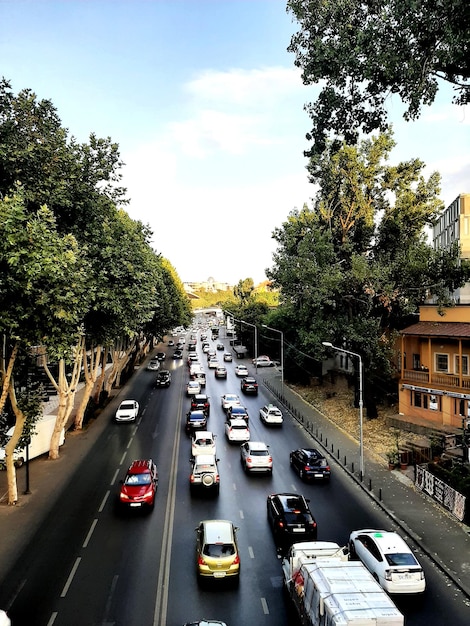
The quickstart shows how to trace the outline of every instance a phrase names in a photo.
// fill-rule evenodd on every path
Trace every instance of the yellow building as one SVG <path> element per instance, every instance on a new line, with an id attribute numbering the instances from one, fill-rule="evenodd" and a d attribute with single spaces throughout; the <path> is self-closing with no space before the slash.
<path id="1" fill-rule="evenodd" d="M 399 412 L 404 415 L 420 417 L 441 426 L 459 428 L 470 419 L 470 305 L 459 305 L 445 310 L 444 314 L 435 306 L 427 305 L 420 307 L 419 322 L 400 331 L 400 353 Z"/>

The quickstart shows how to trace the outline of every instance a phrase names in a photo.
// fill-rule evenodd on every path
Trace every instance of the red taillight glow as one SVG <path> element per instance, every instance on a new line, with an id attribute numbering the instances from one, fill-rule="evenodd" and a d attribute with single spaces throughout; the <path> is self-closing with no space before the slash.
<path id="1" fill-rule="evenodd" d="M 238 564 L 240 563 L 240 559 L 238 554 L 234 557 L 233 564 Z"/>
<path id="2" fill-rule="evenodd" d="M 198 565 L 204 565 L 206 564 L 204 558 L 201 556 L 199 556 L 198 559 Z"/>

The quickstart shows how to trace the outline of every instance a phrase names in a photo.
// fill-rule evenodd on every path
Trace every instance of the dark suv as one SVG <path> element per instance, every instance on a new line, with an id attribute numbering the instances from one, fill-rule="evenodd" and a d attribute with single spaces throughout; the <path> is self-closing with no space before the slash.
<path id="1" fill-rule="evenodd" d="M 257 395 L 258 393 L 258 384 L 255 378 L 251 376 L 250 376 L 243 378 L 241 381 L 241 389 L 244 393 Z"/>
<path id="2" fill-rule="evenodd" d="M 267 517 L 271 527 L 276 544 L 281 547 L 288 547 L 293 543 L 307 541 L 315 541 L 317 538 L 317 524 L 308 506 L 309 500 L 296 493 L 280 493 L 267 496 Z"/>
<path id="3" fill-rule="evenodd" d="M 313 481 L 317 480 L 324 481 L 329 481 L 331 473 L 330 467 L 326 458 L 318 450 L 311 448 L 302 448 L 290 452 L 290 465 L 298 474 L 301 479 L 307 481 Z"/>
<path id="4" fill-rule="evenodd" d="M 206 414 L 208 418 L 210 414 L 210 402 L 209 397 L 205 394 L 195 394 L 191 401 L 191 410 L 203 410 Z"/>
<path id="5" fill-rule="evenodd" d="M 171 382 L 171 372 L 167 370 L 161 370 L 156 374 L 155 385 L 157 387 L 169 387 Z"/>
<path id="6" fill-rule="evenodd" d="M 207 414 L 202 410 L 189 410 L 186 416 L 186 422 L 185 429 L 188 434 L 190 434 L 197 430 L 207 430 Z"/>

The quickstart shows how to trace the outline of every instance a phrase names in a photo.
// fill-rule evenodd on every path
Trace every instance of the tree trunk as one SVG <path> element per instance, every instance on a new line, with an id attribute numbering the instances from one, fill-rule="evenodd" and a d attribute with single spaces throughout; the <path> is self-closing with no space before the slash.
<path id="1" fill-rule="evenodd" d="M 85 384 L 81 401 L 74 420 L 74 428 L 77 430 L 81 430 L 83 425 L 83 420 L 86 408 L 96 382 L 101 361 L 102 345 L 98 346 L 95 351 L 94 346 L 91 347 L 90 354 L 90 362 L 88 363 L 86 352 L 86 347 L 84 344 L 82 357 L 85 379 Z"/>
<path id="2" fill-rule="evenodd" d="M 18 407 L 13 383 L 13 379 L 11 376 L 9 384 L 9 393 L 10 401 L 16 420 L 13 434 L 9 441 L 5 447 L 5 456 L 7 472 L 8 494 L 8 505 L 16 505 L 18 500 L 18 495 L 16 475 L 16 469 L 14 463 L 14 451 L 23 432 L 26 419 L 25 415 Z"/>
<path id="3" fill-rule="evenodd" d="M 59 446 L 62 430 L 64 429 L 74 407 L 75 396 L 80 376 L 83 351 L 84 338 L 81 338 L 80 343 L 75 352 L 75 359 L 73 364 L 73 368 L 69 384 L 67 378 L 65 365 L 65 360 L 60 358 L 58 381 L 55 380 L 47 365 L 45 356 L 43 365 L 48 376 L 58 392 L 59 401 L 58 412 L 51 440 L 49 454 L 49 459 L 54 460 L 59 457 Z"/>
<path id="4" fill-rule="evenodd" d="M 94 394 L 94 399 L 96 404 L 100 404 L 100 399 L 101 393 L 104 388 L 105 379 L 106 375 L 106 368 L 109 350 L 110 349 L 106 346 L 103 351 L 102 360 L 101 372 L 99 377 L 97 380 L 93 394 Z"/>

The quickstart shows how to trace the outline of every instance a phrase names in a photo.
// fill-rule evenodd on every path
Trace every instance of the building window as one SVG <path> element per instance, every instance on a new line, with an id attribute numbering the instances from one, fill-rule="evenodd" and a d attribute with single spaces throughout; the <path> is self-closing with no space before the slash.
<path id="1" fill-rule="evenodd" d="M 436 372 L 443 372 L 448 373 L 449 371 L 449 354 L 437 353 L 435 355 L 435 368 Z"/>
<path id="2" fill-rule="evenodd" d="M 415 370 L 419 370 L 420 368 L 420 355 L 414 352 L 412 357 L 413 359 L 413 369 Z"/>
<path id="3" fill-rule="evenodd" d="M 462 375 L 468 375 L 468 355 L 462 355 Z M 455 372 L 456 374 L 460 374 L 460 357 L 457 355 L 455 355 Z"/>
<path id="4" fill-rule="evenodd" d="M 423 406 L 422 405 L 422 394 L 419 392 L 414 392 L 414 406 L 419 407 Z"/>
<path id="5" fill-rule="evenodd" d="M 429 398 L 429 409 L 432 410 L 439 410 L 439 396 L 433 395 L 432 394 Z"/>

